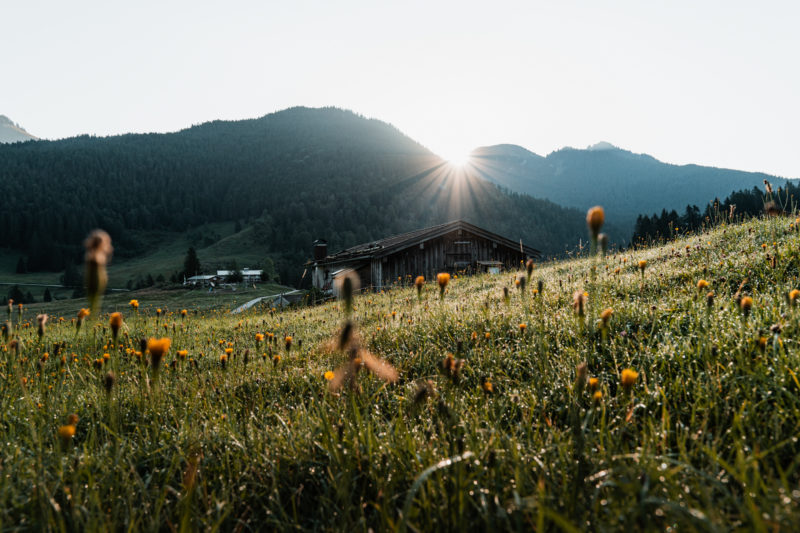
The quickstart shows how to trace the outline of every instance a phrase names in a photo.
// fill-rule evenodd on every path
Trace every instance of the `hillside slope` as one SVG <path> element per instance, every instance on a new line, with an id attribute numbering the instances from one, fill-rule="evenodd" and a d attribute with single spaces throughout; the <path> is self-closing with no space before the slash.
<path id="1" fill-rule="evenodd" d="M 800 258 L 800 235 L 790 218 L 780 217 L 717 229 L 662 246 L 614 256 L 553 263 L 539 267 L 522 293 L 508 273 L 452 279 L 442 299 L 434 283 L 423 286 L 420 300 L 413 286 L 355 296 L 352 337 L 340 334 L 347 317 L 342 302 L 285 312 L 260 309 L 233 317 L 222 311 L 156 314 L 146 293 L 137 312 L 122 307 L 125 334 L 115 343 L 107 330 L 108 315 L 91 320 L 77 334 L 70 320 L 52 320 L 41 342 L 34 327 L 15 327 L 20 342 L 6 348 L 17 361 L 6 369 L 0 460 L 6 470 L 0 500 L 4 520 L 43 529 L 81 529 L 104 521 L 135 523 L 150 531 L 187 522 L 200 529 L 282 529 L 529 530 L 598 530 L 763 531 L 792 530 L 800 520 L 800 446 L 797 437 L 800 414 L 800 320 L 796 290 Z M 173 347 L 157 362 L 140 351 L 140 337 L 170 336 Z M 377 357 L 393 365 L 400 377 L 395 384 L 379 380 L 360 361 L 388 376 Z M 33 322 L 34 309 L 9 314 L 15 326 Z M 329 378 L 353 375 L 352 385 L 331 392 Z M 78 415 L 74 428 L 63 431 L 69 412 Z M 336 348 L 343 337 L 358 359 Z M 46 485 L 48 497 L 29 487 Z M 586 302 L 575 307 L 575 293 Z"/>
<path id="2" fill-rule="evenodd" d="M 561 205 L 585 209 L 598 204 L 603 205 L 609 214 L 631 230 L 638 214 L 675 209 L 682 213 L 687 205 L 703 206 L 716 197 L 723 198 L 735 190 L 746 189 L 762 185 L 765 178 L 777 187 L 786 180 L 771 175 L 695 165 L 678 165 L 666 164 L 646 154 L 637 154 L 617 148 L 608 143 L 599 143 L 585 150 L 565 148 L 543 157 L 516 145 L 501 145 L 478 148 L 472 152 L 473 167 L 480 175 L 511 190 L 550 200 Z"/>

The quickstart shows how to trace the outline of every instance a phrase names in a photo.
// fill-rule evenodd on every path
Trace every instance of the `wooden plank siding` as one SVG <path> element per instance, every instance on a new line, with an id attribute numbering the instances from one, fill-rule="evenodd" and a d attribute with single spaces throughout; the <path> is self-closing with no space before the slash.
<path id="1" fill-rule="evenodd" d="M 514 269 L 530 257 L 539 257 L 539 251 L 528 246 L 522 247 L 517 243 L 461 220 L 357 246 L 313 262 L 313 284 L 319 289 L 328 290 L 332 287 L 333 275 L 345 269 L 351 269 L 357 272 L 363 288 L 376 289 L 399 282 L 410 283 L 417 275 L 423 275 L 428 280 L 433 280 L 438 272 L 460 272 L 473 273 L 479 270 L 478 262 L 495 262 L 507 269 Z"/>
<path id="2" fill-rule="evenodd" d="M 399 278 L 405 283 L 409 277 L 422 275 L 429 280 L 434 279 L 437 273 L 446 271 L 451 273 L 462 270 L 472 273 L 477 271 L 477 261 L 499 261 L 506 269 L 515 267 L 527 258 L 518 250 L 512 250 L 495 242 L 463 230 L 457 230 L 449 234 L 422 242 L 416 245 L 383 257 L 374 259 L 371 271 L 371 286 L 393 285 Z M 379 260 L 381 264 L 379 268 L 374 265 Z"/>

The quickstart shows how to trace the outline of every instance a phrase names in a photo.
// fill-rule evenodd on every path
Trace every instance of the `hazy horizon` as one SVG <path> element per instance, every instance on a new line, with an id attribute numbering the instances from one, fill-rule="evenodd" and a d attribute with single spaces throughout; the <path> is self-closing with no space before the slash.
<path id="1" fill-rule="evenodd" d="M 479 146 L 514 143 L 542 156 L 566 146 L 581 148 L 603 141 L 674 164 L 691 163 L 800 178 L 800 160 L 794 154 L 798 140 L 800 73 L 790 67 L 800 39 L 792 27 L 800 8 L 794 3 L 678 2 L 660 6 L 621 1 L 613 7 L 573 1 L 555 6 L 523 3 L 406 3 L 399 7 L 360 2 L 332 5 L 320 1 L 288 5 L 239 2 L 222 7 L 208 3 L 142 4 L 121 6 L 92 1 L 68 5 L 31 2 L 3 7 L 7 24 L 0 38 L 5 54 L 2 69 L 6 80 L 0 87 L 0 112 L 39 138 L 175 131 L 206 121 L 250 119 L 293 106 L 344 108 L 388 123 L 443 157 L 454 159 Z"/>

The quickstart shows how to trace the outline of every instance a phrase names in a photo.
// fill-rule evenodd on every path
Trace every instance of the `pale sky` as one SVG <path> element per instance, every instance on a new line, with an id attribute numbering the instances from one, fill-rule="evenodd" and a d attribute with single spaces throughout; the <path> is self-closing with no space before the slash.
<path id="1" fill-rule="evenodd" d="M 516 143 L 542 155 L 565 146 L 583 148 L 601 140 L 672 163 L 694 163 L 800 177 L 800 1 L 589 1 L 515 2 L 353 1 L 153 2 L 0 0 L 0 111 L 39 137 L 54 139 L 83 134 L 107 135 L 131 132 L 174 131 L 209 120 L 253 118 L 292 106 L 337 106 L 388 122 L 445 158 L 456 158 L 479 145 Z"/>

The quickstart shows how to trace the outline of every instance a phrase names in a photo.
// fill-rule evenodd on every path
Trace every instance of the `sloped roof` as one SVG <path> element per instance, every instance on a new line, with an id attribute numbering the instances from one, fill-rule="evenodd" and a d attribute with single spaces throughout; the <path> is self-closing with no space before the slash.
<path id="1" fill-rule="evenodd" d="M 505 246 L 516 250 L 520 247 L 519 243 L 493 233 L 462 220 L 458 220 L 447 223 L 388 237 L 380 240 L 358 245 L 328 256 L 322 262 L 336 262 L 353 259 L 382 257 L 451 232 L 455 230 L 465 230 Z M 539 257 L 542 252 L 529 246 L 522 245 L 525 254 L 531 257 Z"/>
<path id="2" fill-rule="evenodd" d="M 263 270 L 251 270 L 246 268 L 239 271 L 243 276 L 260 276 Z M 217 270 L 217 276 L 231 276 L 235 271 L 231 270 Z"/>

